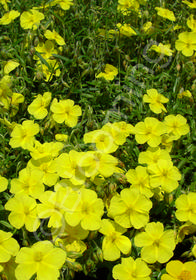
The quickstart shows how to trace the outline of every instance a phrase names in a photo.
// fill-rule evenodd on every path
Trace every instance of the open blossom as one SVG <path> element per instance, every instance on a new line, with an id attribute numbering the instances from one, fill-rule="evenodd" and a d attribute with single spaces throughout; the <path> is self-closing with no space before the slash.
<path id="1" fill-rule="evenodd" d="M 39 125 L 33 121 L 31 120 L 25 120 L 27 121 L 23 121 L 22 125 L 20 124 L 16 124 L 11 134 L 11 138 L 9 143 L 12 148 L 22 147 L 24 149 L 31 149 L 33 146 L 35 139 L 34 135 L 38 134 L 39 132 Z"/>
<path id="2" fill-rule="evenodd" d="M 40 21 L 44 19 L 44 14 L 37 11 L 38 10 L 32 9 L 31 10 L 23 12 L 20 17 L 20 24 L 23 29 L 31 29 L 36 30 L 38 27 L 40 23 Z"/>
<path id="3" fill-rule="evenodd" d="M 73 0 L 52 0 L 48 5 L 49 7 L 52 6 L 59 4 L 60 6 L 63 10 L 67 10 L 70 9 L 71 6 L 74 5 Z"/>
<path id="4" fill-rule="evenodd" d="M 177 209 L 175 214 L 178 220 L 183 221 L 188 221 L 194 224 L 196 224 L 196 193 L 194 192 L 189 192 L 187 195 L 185 194 L 180 195 L 176 200 L 175 204 Z"/>
<path id="5" fill-rule="evenodd" d="M 174 231 L 172 230 L 168 230 L 164 231 L 164 228 L 162 223 L 158 222 L 157 223 L 153 222 L 152 223 L 148 223 L 146 227 L 145 228 L 145 232 L 142 232 L 136 235 L 134 242 L 137 247 L 143 247 L 141 251 L 141 258 L 148 263 L 154 263 L 157 261 L 161 263 L 164 263 L 168 261 L 173 255 L 173 251 L 175 248 L 175 238 Z"/>
<path id="6" fill-rule="evenodd" d="M 85 230 L 98 230 L 101 226 L 101 218 L 104 213 L 104 205 L 102 199 L 97 197 L 97 195 L 95 191 L 89 189 L 81 188 L 78 192 L 78 196 L 79 200 L 77 199 L 74 204 L 75 207 L 71 211 L 67 211 L 65 214 L 65 218 L 68 224 L 72 226 L 76 226 L 80 223 L 82 228 Z M 67 201 L 66 204 L 67 206 Z"/>
<path id="7" fill-rule="evenodd" d="M 35 48 L 36 51 L 41 54 L 42 57 L 48 62 L 50 58 L 51 58 L 53 54 L 57 54 L 57 50 L 55 49 L 55 45 L 53 41 L 49 40 L 45 40 L 47 41 L 45 43 L 41 42 L 39 42 L 37 46 Z M 36 54 L 35 56 L 34 54 L 33 59 L 38 60 L 39 60 L 39 58 Z"/>
<path id="8" fill-rule="evenodd" d="M 51 92 L 45 92 L 43 95 L 39 94 L 38 95 L 34 101 L 28 106 L 28 112 L 32 115 L 37 119 L 42 119 L 46 117 L 48 113 L 47 108 L 47 107 L 49 104 L 52 96 Z"/>
<path id="9" fill-rule="evenodd" d="M 82 113 L 81 108 L 79 105 L 74 105 L 74 101 L 69 99 L 64 100 L 60 100 L 59 103 L 56 98 L 54 98 L 50 108 L 53 114 L 52 116 L 55 122 L 56 121 L 57 123 L 61 123 L 65 122 L 66 125 L 70 127 L 74 127 L 77 123 L 78 121 L 78 117 L 81 116 Z"/>
<path id="10" fill-rule="evenodd" d="M 93 178 L 97 175 L 100 174 L 104 177 L 110 177 L 114 172 L 118 173 L 122 171 L 121 169 L 117 167 L 118 161 L 118 159 L 113 156 L 103 152 L 95 151 L 86 151 L 88 152 L 82 154 L 81 158 L 79 159 L 78 164 L 81 167 L 81 171 L 83 168 L 83 171 L 86 177 L 90 177 Z"/>
<path id="11" fill-rule="evenodd" d="M 57 280 L 60 274 L 59 271 L 66 259 L 66 253 L 63 249 L 54 247 L 54 245 L 49 241 L 40 241 L 33 244 L 32 247 L 22 247 L 18 253 L 16 257 L 16 262 L 18 265 L 15 271 L 15 275 L 17 280 L 29 280 L 35 274 L 37 275 L 37 279 L 42 280 L 50 279 L 51 280 Z"/>
<path id="12" fill-rule="evenodd" d="M 138 258 L 135 260 L 131 257 L 127 257 L 129 258 L 122 258 L 121 260 L 121 264 L 118 264 L 113 267 L 112 275 L 113 273 L 113 278 L 117 280 L 150 280 L 151 269 L 149 269 L 146 263 L 140 258 Z"/>
<path id="13" fill-rule="evenodd" d="M 149 179 L 149 175 L 147 172 L 147 168 L 142 166 L 138 166 L 134 169 L 129 169 L 126 175 L 128 182 L 131 183 L 131 188 L 137 188 L 140 192 L 140 193 L 145 195 L 148 198 L 153 196 L 153 192 L 149 189 L 151 188 Z"/>
<path id="14" fill-rule="evenodd" d="M 173 260 L 166 264 L 166 270 L 167 274 L 163 274 L 161 278 L 161 280 L 178 280 L 176 279 L 185 280 L 195 280 L 196 278 L 196 263 L 192 261 L 182 263 L 181 261 L 177 260 Z"/>
<path id="15" fill-rule="evenodd" d="M 8 12 L 3 15 L 4 16 L 0 18 L 0 25 L 7 25 L 11 23 L 12 21 L 18 17 L 19 17 L 20 13 L 18 11 L 12 10 Z"/>
<path id="16" fill-rule="evenodd" d="M 65 41 L 64 40 L 55 30 L 51 31 L 50 30 L 46 30 L 46 32 L 44 34 L 45 37 L 50 40 L 55 40 L 57 44 L 61 45 L 65 45 Z"/>
<path id="17" fill-rule="evenodd" d="M 8 217 L 8 219 L 11 225 L 18 229 L 22 228 L 25 224 L 26 229 L 31 232 L 36 231 L 39 226 L 40 223 L 37 214 L 37 209 L 36 211 L 37 204 L 35 199 L 28 196 L 28 195 L 24 194 L 22 195 L 17 195 L 14 197 L 9 199 L 7 203 L 5 205 L 5 209 L 11 211 L 11 212 Z"/>
<path id="18" fill-rule="evenodd" d="M 16 194 L 26 194 L 35 198 L 38 198 L 44 191 L 44 186 L 42 182 L 43 173 L 42 171 L 38 169 L 35 169 L 31 170 L 27 165 L 27 168 L 23 169 L 19 172 L 19 178 L 15 178 L 11 180 L 11 187 L 10 192 Z"/>
<path id="19" fill-rule="evenodd" d="M 171 44 L 170 46 L 170 44 L 164 45 L 161 43 L 157 44 L 159 45 L 152 45 L 150 49 L 151 50 L 153 50 L 157 52 L 158 53 L 168 56 L 172 56 L 172 54 L 174 51 L 170 49 Z"/>
<path id="20" fill-rule="evenodd" d="M 125 15 L 130 13 L 132 10 L 137 11 L 138 11 L 140 6 L 137 0 L 118 0 L 118 10 Z"/>
<path id="21" fill-rule="evenodd" d="M 173 115 L 169 115 L 165 117 L 164 122 L 166 128 L 166 132 L 171 136 L 171 140 L 178 140 L 182 135 L 186 135 L 190 130 L 188 123 L 187 125 L 187 120 L 181 115 L 179 114 L 175 116 Z"/>
<path id="22" fill-rule="evenodd" d="M 148 167 L 148 170 L 151 175 L 150 176 L 150 183 L 151 187 L 155 188 L 161 186 L 162 190 L 169 193 L 176 189 L 178 186 L 179 185 L 178 182 L 181 178 L 181 175 L 177 167 L 173 165 L 172 161 L 164 160 L 165 159 L 161 159 L 155 164 L 153 164 Z"/>
<path id="23" fill-rule="evenodd" d="M 84 134 L 84 143 L 95 143 L 96 145 L 97 150 L 106 153 L 112 153 L 117 150 L 118 146 L 115 142 L 115 141 L 112 134 L 109 132 L 102 129 L 98 129 L 100 130 L 96 130 L 88 132 Z"/>
<path id="24" fill-rule="evenodd" d="M 119 23 L 116 25 L 119 30 L 120 35 L 124 35 L 125 36 L 130 37 L 134 35 L 138 35 L 137 34 L 134 30 L 134 29 L 131 28 L 131 26 L 127 24 L 123 24 L 123 25 L 120 23 Z"/>
<path id="25" fill-rule="evenodd" d="M 146 150 L 148 151 L 141 152 L 139 155 L 138 162 L 141 164 L 147 164 L 149 167 L 151 164 L 155 164 L 159 161 L 157 160 L 163 159 L 169 161 L 171 161 L 171 156 L 170 158 L 169 152 L 164 149 L 160 149 L 159 147 L 153 148 L 150 147 Z"/>
<path id="26" fill-rule="evenodd" d="M 176 21 L 173 11 L 171 11 L 167 9 L 159 7 L 154 8 L 157 10 L 157 14 L 162 17 L 170 20 L 171 21 Z"/>
<path id="27" fill-rule="evenodd" d="M 101 224 L 101 228 L 99 230 L 104 236 L 103 243 L 102 241 L 103 258 L 106 260 L 110 261 L 114 261 L 120 258 L 120 252 L 127 254 L 130 252 L 131 248 L 131 242 L 129 238 L 125 236 L 121 235 L 126 232 L 126 228 L 123 228 L 114 222 L 108 219 L 103 219 Z"/>
<path id="28" fill-rule="evenodd" d="M 166 133 L 166 129 L 163 123 L 161 123 L 158 119 L 151 117 L 146 117 L 144 121 L 145 122 L 141 122 L 137 123 L 134 130 L 135 136 L 136 141 L 140 144 L 144 144 L 146 141 L 150 147 L 157 147 L 161 142 L 161 135 L 165 133 Z"/>
<path id="29" fill-rule="evenodd" d="M 0 230 L 0 263 L 7 262 L 10 260 L 11 256 L 16 256 L 17 252 L 18 252 L 20 247 L 19 246 L 18 242 L 13 238 L 12 239 L 12 234 L 11 232 L 7 232 Z"/>
<path id="30" fill-rule="evenodd" d="M 118 73 L 118 69 L 112 65 L 108 64 L 106 64 L 104 71 L 105 72 L 102 72 L 97 75 L 96 74 L 96 78 L 103 78 L 101 77 L 106 78 L 104 79 L 111 81 L 109 80 L 113 80 Z"/>
<path id="31" fill-rule="evenodd" d="M 163 104 L 161 103 L 166 103 L 170 100 L 163 95 L 159 93 L 158 92 L 156 89 L 152 88 L 152 89 L 147 90 L 147 95 L 146 93 L 143 97 L 143 102 L 148 103 L 151 110 L 152 111 L 157 114 L 161 113 L 162 111 L 167 112 L 167 111 Z"/>
<path id="32" fill-rule="evenodd" d="M 149 210 L 150 210 L 152 206 L 152 202 L 142 194 L 140 193 L 138 189 L 123 189 L 120 194 L 121 195 L 118 194 L 112 197 L 109 208 L 108 212 L 108 216 L 114 219 L 116 223 L 125 228 L 128 228 L 133 227 L 137 229 L 138 229 L 144 226 L 148 223 L 149 217 Z"/>
<path id="33" fill-rule="evenodd" d="M 193 54 L 196 49 L 196 32 L 183 32 L 179 34 L 178 39 L 175 43 L 175 47 L 178 51 L 182 51 L 182 53 L 183 55 L 188 57 L 193 55 Z"/>

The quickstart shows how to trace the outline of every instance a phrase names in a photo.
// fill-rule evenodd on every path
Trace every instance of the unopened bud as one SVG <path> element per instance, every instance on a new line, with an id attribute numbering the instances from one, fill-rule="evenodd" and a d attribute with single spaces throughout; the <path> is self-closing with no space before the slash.
<path id="1" fill-rule="evenodd" d="M 180 64 L 177 64 L 176 67 L 177 71 L 180 71 L 181 67 Z"/>

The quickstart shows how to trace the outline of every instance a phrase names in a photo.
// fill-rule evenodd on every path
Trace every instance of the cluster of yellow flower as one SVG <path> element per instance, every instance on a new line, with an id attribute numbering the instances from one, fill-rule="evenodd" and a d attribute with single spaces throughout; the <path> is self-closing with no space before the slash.
<path id="1" fill-rule="evenodd" d="M 65 143 L 70 140 L 68 135 L 59 133 L 55 135 L 55 141 L 42 143 L 36 139 L 43 128 L 34 120 L 42 120 L 49 128 L 64 126 L 71 128 L 76 126 L 83 110 L 70 99 L 54 99 L 51 92 L 47 91 L 37 95 L 31 103 L 27 105 L 27 111 L 32 117 L 19 123 L 10 123 L 6 117 L 0 121 L 8 127 L 10 132 L 9 144 L 13 149 L 22 148 L 29 153 L 29 160 L 16 178 L 12 178 L 9 183 L 5 177 L 0 176 L 0 192 L 8 191 L 12 194 L 4 205 L 4 209 L 9 212 L 8 219 L 11 228 L 35 234 L 42 227 L 43 221 L 47 219 L 46 231 L 51 234 L 51 239 L 36 242 L 30 246 L 20 246 L 11 232 L 0 231 L 0 272 L 11 275 L 18 280 L 29 280 L 35 273 L 38 280 L 57 280 L 60 275 L 60 268 L 74 265 L 76 259 L 82 257 L 87 248 L 85 241 L 92 234 L 99 234 L 102 249 L 101 258 L 107 261 L 117 261 L 123 253 L 122 261 L 113 267 L 113 278 L 120 280 L 149 280 L 154 266 L 147 266 L 155 263 L 166 264 L 166 273 L 161 276 L 161 280 L 196 280 L 196 263 L 191 261 L 183 263 L 177 260 L 168 261 L 173 257 L 176 244 L 181 241 L 180 232 L 182 228 L 175 230 L 158 221 L 151 220 L 150 213 L 154 206 L 154 200 L 158 203 L 177 189 L 182 176 L 179 170 L 174 164 L 170 155 L 174 142 L 189 133 L 190 129 L 186 119 L 180 114 L 163 116 L 167 111 L 164 105 L 170 100 L 154 88 L 149 88 L 143 96 L 143 102 L 148 103 L 151 111 L 156 114 L 161 114 L 160 120 L 155 117 L 148 117 L 134 125 L 124 121 L 108 122 L 98 129 L 85 132 L 83 136 L 84 151 L 71 148 L 66 152 Z M 55 58 L 61 51 L 61 46 L 65 46 L 65 41 L 56 31 L 42 28 L 43 33 L 42 40 L 33 47 L 35 51 L 33 59 L 37 61 L 36 68 L 43 76 L 46 82 L 60 75 L 59 65 Z M 0 0 L 6 12 L 0 20 L 1 25 L 9 24 L 19 17 L 21 28 L 30 30 L 31 40 L 45 18 L 39 10 L 57 7 L 67 11 L 73 4 L 73 0 L 52 0 L 42 6 L 25 11 L 21 14 L 14 10 L 8 11 L 9 0 Z M 13 117 L 18 111 L 20 103 L 24 103 L 24 95 L 12 91 L 11 77 L 7 75 L 21 64 L 14 60 L 6 61 L 3 71 L 4 76 L 0 81 L 0 112 L 5 116 Z M 194 232 L 196 224 L 196 192 L 186 192 L 179 195 L 174 202 L 176 219 Z M 117 154 L 119 147 L 125 144 L 128 137 L 135 136 L 135 143 L 148 146 L 146 151 L 142 145 L 142 151 L 138 153 L 138 166 L 127 170 L 123 163 L 119 161 Z M 187 21 L 187 25 L 192 31 L 180 33 L 175 45 L 176 49 L 186 56 L 192 56 L 196 48 L 196 21 L 192 14 Z M 140 6 L 146 4 L 146 0 L 118 0 L 118 11 L 125 17 L 135 12 L 140 18 Z M 96 190 L 103 187 L 105 182 L 117 173 L 126 182 L 121 190 L 102 195 Z M 138 34 L 131 26 L 125 23 L 116 23 L 117 30 L 109 30 L 109 39 L 114 38 L 116 34 L 128 37 Z M 94 77 L 112 81 L 118 74 L 118 70 L 114 65 L 106 64 L 104 71 Z M 171 45 L 159 43 L 149 49 L 165 56 L 172 56 L 174 51 L 170 49 Z M 161 18 L 175 22 L 176 18 L 173 12 L 165 8 L 156 7 L 157 15 Z M 130 255 L 133 245 L 138 251 L 136 260 Z M 142 26 L 142 32 L 152 28 L 152 22 Z M 191 8 L 195 8 L 196 2 L 182 1 Z M 190 91 L 184 91 L 178 96 L 190 96 Z M 100 29 L 98 35 L 105 36 L 107 31 Z M 192 249 L 192 254 L 196 257 L 196 244 Z M 132 229 L 135 235 L 131 239 L 129 234 Z M 11 267 L 10 273 L 6 271 Z"/>

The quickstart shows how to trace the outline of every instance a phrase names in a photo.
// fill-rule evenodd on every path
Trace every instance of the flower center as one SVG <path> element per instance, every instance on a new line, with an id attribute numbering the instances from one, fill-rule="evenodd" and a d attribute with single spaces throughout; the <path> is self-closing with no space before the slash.
<path id="1" fill-rule="evenodd" d="M 89 215 L 88 214 L 90 213 L 90 209 L 88 204 L 86 203 L 85 202 L 82 206 L 82 210 L 81 208 L 83 214 Z"/>
<path id="2" fill-rule="evenodd" d="M 191 280 L 192 276 L 191 278 L 191 272 L 189 271 L 184 270 L 183 272 L 182 270 L 182 272 L 178 278 L 180 280 Z"/>
<path id="3" fill-rule="evenodd" d="M 155 240 L 153 243 L 153 244 L 155 247 L 159 247 L 160 244 L 158 243 L 160 243 L 159 240 Z"/>
<path id="4" fill-rule="evenodd" d="M 34 260 L 35 262 L 39 262 L 43 259 L 43 255 L 42 252 L 36 252 L 34 256 Z"/>

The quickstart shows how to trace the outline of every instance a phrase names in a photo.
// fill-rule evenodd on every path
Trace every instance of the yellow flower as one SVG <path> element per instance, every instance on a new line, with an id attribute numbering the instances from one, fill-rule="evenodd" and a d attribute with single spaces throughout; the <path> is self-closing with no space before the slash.
<path id="1" fill-rule="evenodd" d="M 168 56 L 172 56 L 172 54 L 174 51 L 170 49 L 171 44 L 170 46 L 170 44 L 164 45 L 161 43 L 157 44 L 159 45 L 152 45 L 150 49 L 151 50 L 153 50 L 157 52 L 158 53 Z"/>
<path id="2" fill-rule="evenodd" d="M 121 260 L 121 264 L 118 264 L 113 267 L 113 272 L 112 270 L 113 277 L 114 279 L 123 280 L 148 280 L 152 279 L 148 276 L 151 274 L 151 269 L 149 269 L 147 265 L 144 261 L 139 258 L 138 258 L 135 260 L 131 257 L 127 258 L 122 258 Z"/>
<path id="3" fill-rule="evenodd" d="M 0 230 L 0 263 L 7 262 L 10 260 L 11 256 L 16 256 L 16 255 L 18 252 L 20 247 L 19 246 L 18 242 L 13 238 L 12 239 L 12 234 L 11 232 L 7 232 Z"/>
<path id="4" fill-rule="evenodd" d="M 194 224 L 196 224 L 196 193 L 193 192 L 189 192 L 187 195 L 185 194 L 180 195 L 176 200 L 176 202 L 175 204 L 177 209 L 175 214 L 178 220 L 183 221 L 189 221 Z"/>
<path id="5" fill-rule="evenodd" d="M 147 164 L 149 167 L 151 164 L 155 164 L 161 159 L 165 159 L 163 160 L 171 161 L 171 158 L 169 154 L 170 153 L 163 149 L 158 148 L 160 147 L 153 148 L 149 147 L 146 152 L 141 152 L 139 155 L 138 162 L 141 164 Z"/>
<path id="6" fill-rule="evenodd" d="M 26 194 L 31 196 L 35 198 L 38 198 L 44 191 L 44 186 L 42 182 L 43 172 L 39 170 L 36 169 L 32 170 L 28 167 L 24 169 L 22 169 L 19 173 L 19 178 L 15 178 L 11 180 L 11 187 L 10 192 L 16 194 Z"/>
<path id="7" fill-rule="evenodd" d="M 188 123 L 187 125 L 187 120 L 181 115 L 179 114 L 175 116 L 173 115 L 169 115 L 165 117 L 164 122 L 164 123 L 166 127 L 167 133 L 171 136 L 171 140 L 178 140 L 182 135 L 186 135 L 190 130 Z"/>
<path id="8" fill-rule="evenodd" d="M 138 1 L 134 0 L 118 0 L 118 10 L 124 14 L 125 15 L 129 14 L 131 11 L 132 10 L 137 12 L 138 11 L 140 6 L 139 5 Z"/>
<path id="9" fill-rule="evenodd" d="M 134 35 L 138 35 L 137 34 L 134 30 L 134 29 L 131 28 L 130 25 L 126 24 L 122 25 L 123 24 L 119 23 L 116 25 L 119 30 L 120 35 L 124 35 L 125 36 L 130 37 Z"/>
<path id="10" fill-rule="evenodd" d="M 40 21 L 44 19 L 44 14 L 39 12 L 34 9 L 30 9 L 29 11 L 26 11 L 21 14 L 20 19 L 20 24 L 23 29 L 31 29 L 36 30 L 38 27 L 40 23 Z"/>
<path id="11" fill-rule="evenodd" d="M 177 96 L 179 98 L 185 97 L 192 98 L 192 95 L 190 91 L 189 90 L 185 90 L 185 91 L 179 93 Z"/>
<path id="12" fill-rule="evenodd" d="M 51 1 L 48 5 L 49 6 L 53 6 L 59 4 L 62 9 L 65 10 L 71 9 L 70 8 L 70 6 L 74 5 L 73 2 L 73 0 L 55 0 Z"/>
<path id="13" fill-rule="evenodd" d="M 85 176 L 84 169 L 79 165 L 82 155 L 83 157 L 83 152 L 78 152 L 74 150 L 72 150 L 68 153 L 62 153 L 59 157 L 55 159 L 56 169 L 57 174 L 61 177 L 64 178 L 70 179 L 71 183 L 75 185 L 82 184 L 84 184 L 86 178 Z"/>
<path id="14" fill-rule="evenodd" d="M 138 229 L 144 226 L 148 223 L 149 217 L 149 211 L 152 207 L 152 203 L 150 200 L 140 193 L 138 189 L 123 189 L 120 194 L 121 195 L 118 194 L 113 197 L 112 197 L 108 211 L 108 216 L 114 219 L 116 223 L 125 228 L 128 228 L 133 227 L 137 229 Z"/>
<path id="15" fill-rule="evenodd" d="M 150 89 L 146 91 L 148 93 L 143 96 L 143 102 L 147 103 L 151 103 L 149 104 L 151 111 L 152 111 L 157 114 L 161 113 L 162 111 L 167 112 L 167 111 L 162 103 L 166 103 L 170 100 L 169 99 L 165 97 L 161 94 L 155 89 Z"/>
<path id="16" fill-rule="evenodd" d="M 105 72 L 102 72 L 97 75 L 96 74 L 96 78 L 100 78 L 102 77 L 106 79 L 107 80 L 113 80 L 114 78 L 118 73 L 118 69 L 112 65 L 108 64 L 106 64 L 104 71 Z"/>
<path id="17" fill-rule="evenodd" d="M 7 11 L 8 9 L 8 5 L 6 4 L 12 2 L 9 0 L 0 0 L 0 4 L 2 4 L 4 9 Z"/>
<path id="18" fill-rule="evenodd" d="M 41 42 L 40 41 L 36 48 L 35 49 L 47 62 L 48 60 L 48 59 L 52 57 L 53 54 L 57 54 L 57 49 L 56 51 L 55 46 L 53 42 L 49 40 L 45 40 L 47 41 L 45 43 Z M 37 55 L 36 55 L 32 58 L 36 60 L 38 60 L 39 59 Z"/>
<path id="19" fill-rule="evenodd" d="M 36 161 L 40 161 L 41 160 L 45 161 L 49 161 L 54 158 L 58 156 L 61 149 L 63 149 L 64 146 L 63 143 L 55 142 L 46 142 L 42 144 L 38 141 L 35 141 L 34 146 L 31 150 L 30 155 L 31 153 L 31 157 Z"/>
<path id="20" fill-rule="evenodd" d="M 7 25 L 11 23 L 12 21 L 18 17 L 19 17 L 20 13 L 18 11 L 12 10 L 4 14 L 2 18 L 0 18 L 0 25 Z"/>
<path id="21" fill-rule="evenodd" d="M 66 258 L 66 253 L 63 249 L 54 247 L 54 245 L 49 241 L 38 241 L 40 242 L 34 243 L 32 247 L 25 247 L 21 248 L 16 257 L 16 262 L 18 265 L 15 270 L 16 280 L 29 280 L 36 272 L 37 279 L 42 280 L 50 279 L 57 280 L 60 275 L 59 270 L 65 262 Z"/>
<path id="22" fill-rule="evenodd" d="M 113 156 L 106 153 L 102 152 L 87 151 L 87 152 L 83 154 L 79 160 L 78 164 L 83 171 L 86 177 L 90 177 L 93 178 L 99 174 L 100 174 L 105 177 L 109 177 L 114 173 L 121 172 L 121 170 L 117 167 L 118 162 L 117 158 L 113 157 Z"/>
<path id="23" fill-rule="evenodd" d="M 187 26 L 194 32 L 196 32 L 196 20 L 195 20 L 193 15 L 189 15 L 191 16 L 187 19 Z"/>
<path id="24" fill-rule="evenodd" d="M 14 128 L 11 134 L 11 138 L 9 143 L 12 148 L 22 147 L 24 149 L 31 149 L 33 146 L 35 139 L 34 134 L 35 136 L 38 132 L 39 134 L 39 125 L 35 123 L 34 125 L 34 121 L 30 120 L 25 120 L 27 121 L 23 121 L 22 126 L 21 124 L 17 124 Z"/>
<path id="25" fill-rule="evenodd" d="M 162 123 L 157 119 L 152 117 L 149 117 L 145 118 L 144 122 L 141 122 L 137 123 L 134 130 L 136 142 L 140 144 L 145 144 L 143 143 L 147 142 L 149 146 L 153 147 L 157 147 L 161 142 L 161 135 L 165 133 L 166 133 L 166 129 L 163 123 Z"/>
<path id="26" fill-rule="evenodd" d="M 131 187 L 129 188 L 135 188 L 139 190 L 141 194 L 142 194 L 149 198 L 153 196 L 153 192 L 150 189 L 149 175 L 148 175 L 146 167 L 138 166 L 137 165 L 136 169 L 129 169 L 127 173 L 126 174 L 127 179 L 130 184 L 131 182 Z"/>
<path id="27" fill-rule="evenodd" d="M 41 195 L 40 195 L 39 199 L 41 203 L 37 205 L 37 210 L 39 218 L 47 218 L 49 217 L 48 227 L 52 227 L 57 228 L 64 226 L 65 222 L 64 218 L 64 214 L 67 209 L 65 205 L 67 199 L 69 199 L 69 194 L 73 191 L 69 188 L 60 187 L 57 191 L 53 192 L 54 191 L 46 191 Z"/>
<path id="28" fill-rule="evenodd" d="M 164 231 L 164 227 L 162 223 L 158 222 L 157 223 L 153 222 L 152 223 L 148 223 L 145 228 L 145 232 L 138 233 L 135 237 L 134 242 L 137 247 L 143 247 L 141 251 L 141 257 L 145 262 L 150 263 L 154 263 L 157 261 L 161 263 L 164 263 L 168 261 L 173 255 L 173 251 L 175 248 L 175 238 L 174 231 L 172 230 L 168 230 Z"/>
<path id="29" fill-rule="evenodd" d="M 186 56 L 192 56 L 194 52 L 195 49 L 196 51 L 196 32 L 183 32 L 179 34 L 178 39 L 175 43 L 175 47 L 178 51 L 182 51 L 182 54 Z"/>
<path id="30" fill-rule="evenodd" d="M 150 175 L 150 184 L 152 188 L 155 188 L 161 186 L 162 190 L 169 193 L 176 189 L 178 186 L 178 180 L 182 179 L 181 178 L 181 175 L 177 167 L 173 166 L 173 165 L 172 161 L 164 160 L 165 159 L 161 159 L 155 164 L 153 164 L 148 167 L 148 171 L 153 175 Z"/>
<path id="31" fill-rule="evenodd" d="M 2 192 L 6 190 L 8 185 L 8 180 L 4 177 L 0 175 L 0 192 Z"/>
<path id="32" fill-rule="evenodd" d="M 51 92 L 45 92 L 43 95 L 39 94 L 38 95 L 34 101 L 29 105 L 27 109 L 29 113 L 35 117 L 35 119 L 42 119 L 46 117 L 48 113 L 47 109 L 46 109 L 50 102 L 52 96 Z"/>
<path id="33" fill-rule="evenodd" d="M 162 17 L 170 20 L 171 21 L 176 21 L 176 19 L 174 15 L 173 11 L 168 10 L 168 9 L 158 7 L 154 8 L 157 10 L 157 14 Z"/>
<path id="34" fill-rule="evenodd" d="M 78 121 L 78 117 L 81 116 L 82 113 L 81 108 L 79 105 L 74 105 L 74 101 L 69 99 L 57 101 L 57 99 L 55 98 L 52 103 L 50 109 L 51 110 L 53 114 L 52 116 L 55 122 L 56 121 L 57 123 L 61 123 L 65 122 L 66 125 L 70 127 L 75 127 Z"/>
<path id="35" fill-rule="evenodd" d="M 74 227 L 71 226 L 67 223 L 64 224 L 64 225 L 59 228 L 52 228 L 51 231 L 55 244 L 59 246 L 60 244 L 64 246 L 68 243 L 70 243 L 74 241 L 75 240 L 82 240 L 86 239 L 89 233 L 89 231 L 82 228 L 80 224 Z"/>
<path id="36" fill-rule="evenodd" d="M 182 1 L 182 2 L 187 5 L 191 8 L 196 8 L 196 0 L 194 0 L 191 2 L 190 2 L 186 0 Z"/>
<path id="37" fill-rule="evenodd" d="M 117 150 L 118 146 L 119 145 L 115 144 L 114 139 L 111 133 L 108 132 L 101 129 L 97 130 L 95 130 L 84 134 L 84 143 L 95 143 L 96 145 L 97 150 L 106 153 L 112 153 Z"/>
<path id="38" fill-rule="evenodd" d="M 57 173 L 56 172 L 56 165 L 55 165 L 53 160 L 50 160 L 46 161 L 46 159 L 43 159 L 39 161 L 36 161 L 32 159 L 28 162 L 28 166 L 32 169 L 37 169 L 42 171 L 43 173 L 42 181 L 45 185 L 50 186 L 54 186 L 57 181 L 59 177 Z"/>
<path id="39" fill-rule="evenodd" d="M 114 261 L 120 258 L 120 251 L 124 254 L 128 254 L 130 252 L 132 244 L 131 243 L 130 239 L 128 237 L 121 235 L 126 232 L 126 229 L 120 226 L 114 222 L 108 219 L 103 219 L 101 225 L 101 229 L 100 227 L 99 232 L 106 236 L 103 238 L 102 244 L 103 258 L 108 261 Z"/>
<path id="40" fill-rule="evenodd" d="M 68 135 L 64 134 L 56 134 L 55 136 L 55 140 L 64 142 L 68 140 Z"/>
<path id="41" fill-rule="evenodd" d="M 6 75 L 10 73 L 12 71 L 21 64 L 19 64 L 19 63 L 13 60 L 9 60 L 4 67 L 4 74 Z"/>
<path id="42" fill-rule="evenodd" d="M 50 40 L 55 40 L 58 45 L 65 45 L 65 41 L 64 40 L 55 30 L 51 31 L 50 30 L 46 30 L 46 32 L 44 34 L 45 37 Z"/>
<path id="43" fill-rule="evenodd" d="M 134 129 L 134 127 L 130 124 L 127 123 L 123 121 L 119 122 L 111 123 L 107 123 L 100 129 L 107 132 L 112 135 L 114 141 L 116 145 L 122 145 L 126 142 L 126 138 L 131 134 L 133 133 Z"/>
<path id="44" fill-rule="evenodd" d="M 22 94 L 18 93 L 16 93 L 14 92 L 12 96 L 11 104 L 15 106 L 17 106 L 19 104 L 24 102 L 24 96 Z"/>
<path id="45" fill-rule="evenodd" d="M 146 34 L 150 34 L 153 29 L 153 27 L 152 22 L 149 21 L 147 22 L 144 24 L 143 23 L 142 30 L 142 31 L 146 33 Z"/>
<path id="46" fill-rule="evenodd" d="M 101 218 L 104 213 L 104 204 L 101 198 L 97 198 L 97 195 L 95 191 L 89 189 L 81 188 L 78 192 L 78 197 L 80 198 L 77 204 L 75 202 L 74 204 L 75 208 L 65 213 L 65 218 L 68 224 L 72 226 L 76 226 L 80 223 L 82 228 L 86 230 L 98 230 L 101 226 Z"/>
<path id="47" fill-rule="evenodd" d="M 177 279 L 184 280 L 195 280 L 196 278 L 196 263 L 192 261 L 182 263 L 182 262 L 178 260 L 174 260 L 167 263 L 166 268 L 166 272 L 169 274 L 163 274 L 161 278 L 161 280 L 179 280 Z"/>
<path id="48" fill-rule="evenodd" d="M 17 195 L 13 198 L 10 198 L 6 204 L 5 205 L 5 209 L 11 211 L 11 212 L 8 217 L 8 219 L 11 225 L 18 229 L 22 228 L 25 224 L 26 229 L 31 232 L 32 232 L 36 231 L 40 224 L 37 214 L 37 210 L 36 209 L 37 205 L 36 200 L 32 198 L 25 194 L 21 194 L 23 195 Z"/>

